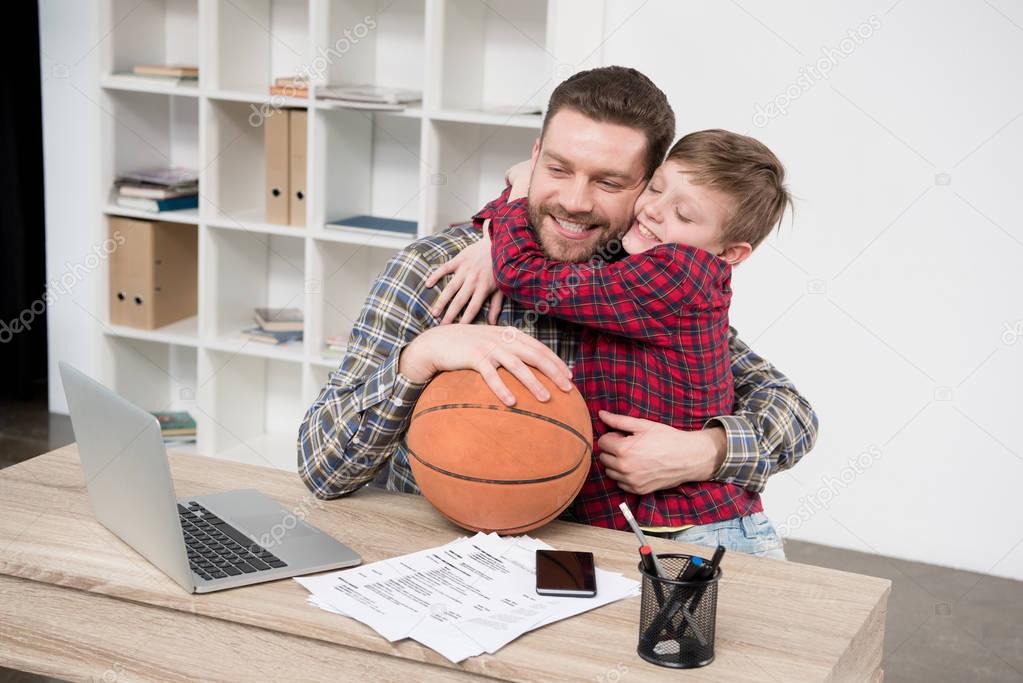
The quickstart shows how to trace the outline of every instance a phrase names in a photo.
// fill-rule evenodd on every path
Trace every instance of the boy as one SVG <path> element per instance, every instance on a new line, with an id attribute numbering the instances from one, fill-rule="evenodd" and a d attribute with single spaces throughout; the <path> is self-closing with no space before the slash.
<path id="1" fill-rule="evenodd" d="M 727 335 L 731 269 L 746 259 L 780 221 L 790 198 L 783 185 L 784 169 L 776 157 L 760 141 L 723 130 L 707 130 L 685 136 L 674 145 L 636 202 L 633 223 L 620 242 L 627 255 L 612 262 L 564 263 L 547 259 L 530 223 L 536 224 L 521 193 L 522 177 L 510 178 L 514 184 L 473 218 L 479 226 L 489 219 L 495 280 L 504 294 L 540 312 L 584 326 L 573 376 L 592 413 L 595 440 L 594 456 L 588 476 L 574 504 L 575 517 L 581 522 L 618 529 L 628 528 L 617 506 L 626 501 L 642 527 L 665 530 L 722 521 L 763 511 L 759 495 L 734 484 L 710 481 L 685 483 L 676 488 L 640 495 L 625 492 L 606 473 L 595 442 L 608 428 L 600 418 L 601 410 L 653 420 L 685 430 L 699 430 L 709 418 L 730 412 L 734 400 Z M 557 207 L 545 207 L 561 236 L 586 235 L 587 225 Z M 559 174 L 556 161 L 546 161 L 548 174 Z"/>

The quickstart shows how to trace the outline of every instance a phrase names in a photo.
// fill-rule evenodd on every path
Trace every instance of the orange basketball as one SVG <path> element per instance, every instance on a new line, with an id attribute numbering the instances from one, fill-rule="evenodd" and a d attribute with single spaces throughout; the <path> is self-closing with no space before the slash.
<path id="1" fill-rule="evenodd" d="M 503 405 L 475 370 L 462 370 L 438 374 L 424 390 L 415 407 L 407 436 L 410 467 L 423 494 L 446 518 L 466 529 L 504 534 L 521 534 L 552 521 L 568 506 L 580 490 L 591 464 L 592 430 L 589 413 L 577 389 L 565 393 L 539 372 L 534 373 L 550 392 L 551 400 L 540 402 L 512 375 L 501 367 L 497 371 L 517 399 L 514 407 Z"/>

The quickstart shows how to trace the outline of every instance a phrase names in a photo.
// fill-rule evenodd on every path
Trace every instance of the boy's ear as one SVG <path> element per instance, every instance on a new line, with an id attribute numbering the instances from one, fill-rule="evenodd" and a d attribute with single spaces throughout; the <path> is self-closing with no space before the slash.
<path id="1" fill-rule="evenodd" d="M 752 254 L 752 247 L 749 243 L 741 242 L 726 246 L 717 256 L 723 259 L 733 267 L 738 265 L 747 259 Z"/>

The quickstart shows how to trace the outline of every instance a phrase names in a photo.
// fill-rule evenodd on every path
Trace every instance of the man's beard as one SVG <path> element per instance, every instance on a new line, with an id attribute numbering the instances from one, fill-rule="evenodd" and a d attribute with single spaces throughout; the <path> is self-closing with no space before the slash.
<path id="1" fill-rule="evenodd" d="M 606 258 L 621 250 L 620 240 L 629 228 L 631 223 L 613 224 L 604 216 L 591 213 L 573 214 L 559 205 L 542 203 L 538 205 L 530 203 L 528 207 L 530 220 L 542 248 L 547 257 L 556 261 L 573 263 L 587 261 L 596 255 Z M 553 229 L 546 226 L 545 218 L 550 217 L 553 222 L 555 214 L 573 222 L 594 226 L 588 229 L 587 233 L 600 232 L 596 242 L 586 240 L 575 243 L 568 239 L 546 233 Z"/>

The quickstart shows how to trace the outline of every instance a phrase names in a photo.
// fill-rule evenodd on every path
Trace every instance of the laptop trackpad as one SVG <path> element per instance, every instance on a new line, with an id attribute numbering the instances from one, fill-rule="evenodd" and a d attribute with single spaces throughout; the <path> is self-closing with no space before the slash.
<path id="1" fill-rule="evenodd" d="M 265 536 L 272 542 L 278 542 L 310 536 L 317 534 L 315 529 L 298 520 L 294 515 L 265 514 L 235 515 L 231 519 L 240 530 L 253 537 L 256 541 L 263 542 Z"/>

